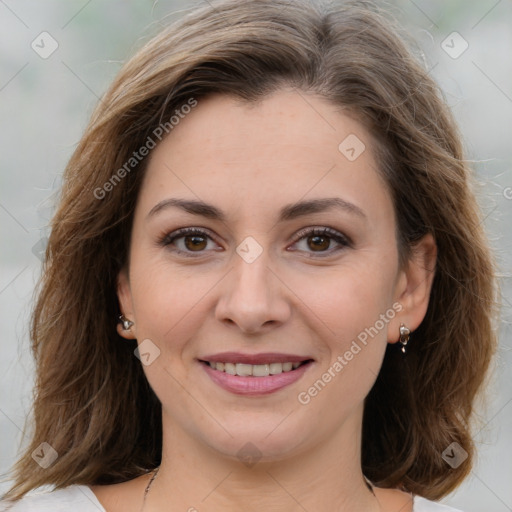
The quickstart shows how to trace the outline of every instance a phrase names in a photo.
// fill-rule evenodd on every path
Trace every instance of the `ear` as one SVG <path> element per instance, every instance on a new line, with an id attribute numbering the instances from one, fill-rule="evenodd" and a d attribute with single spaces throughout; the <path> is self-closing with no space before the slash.
<path id="1" fill-rule="evenodd" d="M 127 330 L 125 330 L 120 322 L 117 325 L 117 333 L 126 339 L 136 339 L 136 324 L 133 310 L 132 297 L 128 274 L 126 268 L 123 268 L 119 273 L 117 279 L 117 294 L 121 312 L 127 319 L 133 322 L 133 325 Z"/>
<path id="2" fill-rule="evenodd" d="M 410 329 L 411 333 L 421 324 L 427 312 L 435 271 L 437 255 L 437 247 L 433 236 L 429 233 L 422 237 L 412 248 L 411 256 L 399 272 L 395 289 L 394 300 L 403 307 L 389 324 L 388 341 L 393 344 L 399 340 L 399 329 L 401 322 Z"/>

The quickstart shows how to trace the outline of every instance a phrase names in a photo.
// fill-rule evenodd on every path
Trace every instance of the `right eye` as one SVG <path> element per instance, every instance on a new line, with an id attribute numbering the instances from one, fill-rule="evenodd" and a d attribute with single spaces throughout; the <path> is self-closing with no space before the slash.
<path id="1" fill-rule="evenodd" d="M 160 242 L 161 245 L 187 257 L 195 257 L 193 253 L 203 254 L 208 245 L 208 240 L 214 240 L 207 231 L 200 228 L 183 228 L 165 235 Z M 175 246 L 174 250 L 171 246 Z"/>

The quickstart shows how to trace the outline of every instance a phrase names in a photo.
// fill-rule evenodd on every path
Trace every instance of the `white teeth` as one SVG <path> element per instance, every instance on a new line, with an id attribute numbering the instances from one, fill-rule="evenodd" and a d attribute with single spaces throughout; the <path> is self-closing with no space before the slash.
<path id="1" fill-rule="evenodd" d="M 231 375 L 260 377 L 264 377 L 270 375 L 276 375 L 284 372 L 288 372 L 299 367 L 302 364 L 298 362 L 273 363 L 253 365 L 242 363 L 236 363 L 208 362 L 209 366 L 218 371 L 222 371 Z"/>
<path id="2" fill-rule="evenodd" d="M 235 364 L 231 363 L 224 363 L 224 372 L 229 373 L 227 374 L 235 375 L 236 373 L 236 368 Z"/>
<path id="3" fill-rule="evenodd" d="M 270 365 L 268 364 L 264 364 L 260 365 L 253 365 L 252 368 L 252 375 L 256 377 L 259 377 L 268 376 L 270 372 Z"/>
<path id="4" fill-rule="evenodd" d="M 268 366 L 270 366 L 269 371 L 270 369 L 270 374 L 278 374 L 282 373 L 283 369 L 282 363 L 272 363 Z"/>
<path id="5" fill-rule="evenodd" d="M 250 376 L 252 375 L 253 365 L 247 364 L 237 363 L 236 366 L 236 374 L 240 376 Z"/>

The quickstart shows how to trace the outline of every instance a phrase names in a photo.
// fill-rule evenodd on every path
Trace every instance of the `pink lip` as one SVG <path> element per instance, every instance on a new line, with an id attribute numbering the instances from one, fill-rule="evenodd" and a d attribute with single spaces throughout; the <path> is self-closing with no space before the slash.
<path id="1" fill-rule="evenodd" d="M 313 358 L 306 356 L 294 355 L 279 353 L 270 353 L 250 354 L 246 354 L 234 352 L 225 352 L 206 356 L 199 359 L 203 361 L 214 362 L 253 364 L 252 365 L 271 363 L 280 363 L 291 362 L 293 363 L 306 361 Z"/>
<path id="2" fill-rule="evenodd" d="M 250 376 L 244 377 L 236 375 L 231 375 L 221 371 L 215 370 L 205 363 L 200 363 L 210 378 L 218 385 L 224 389 L 235 394 L 252 396 L 269 394 L 277 391 L 297 381 L 308 369 L 312 363 L 311 361 L 291 371 L 264 377 L 256 377 Z M 217 362 L 231 362 L 225 359 Z M 287 360 L 281 362 L 300 362 Z M 265 359 L 266 363 L 273 359 Z M 237 362 L 243 362 L 239 358 Z M 246 363 L 250 365 L 256 363 Z"/>

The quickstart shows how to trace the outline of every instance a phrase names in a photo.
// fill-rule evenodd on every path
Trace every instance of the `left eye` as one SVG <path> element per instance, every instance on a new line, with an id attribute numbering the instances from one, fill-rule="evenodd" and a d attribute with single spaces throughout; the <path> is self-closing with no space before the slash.
<path id="1" fill-rule="evenodd" d="M 346 236 L 339 232 L 330 228 L 325 227 L 323 228 L 316 228 L 310 229 L 310 228 L 303 230 L 297 234 L 297 240 L 295 244 L 299 242 L 304 241 L 308 247 L 316 247 L 317 250 L 312 251 L 315 253 L 324 253 L 331 254 L 351 245 L 350 240 Z M 333 240 L 341 247 L 333 250 L 327 250 Z"/>
<path id="2" fill-rule="evenodd" d="M 323 228 L 310 228 L 303 230 L 297 234 L 294 246 L 303 240 L 309 248 L 313 248 L 312 253 L 325 253 L 330 254 L 351 245 L 350 241 L 346 236 L 339 232 L 330 228 L 325 227 Z M 176 247 L 175 252 L 188 256 L 192 256 L 192 253 L 204 253 L 207 248 L 209 240 L 215 242 L 208 232 L 198 228 L 184 228 L 172 233 L 164 236 L 160 243 L 167 247 L 173 245 Z M 340 247 L 333 250 L 329 250 L 332 241 L 336 242 Z M 307 249 L 303 249 L 307 252 Z"/>

